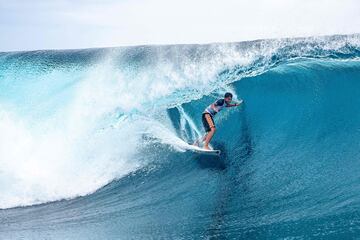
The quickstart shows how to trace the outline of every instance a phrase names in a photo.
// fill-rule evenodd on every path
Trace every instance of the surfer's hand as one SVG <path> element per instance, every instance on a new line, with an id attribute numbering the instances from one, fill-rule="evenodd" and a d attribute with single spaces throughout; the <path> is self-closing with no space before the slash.
<path id="1" fill-rule="evenodd" d="M 237 106 L 240 106 L 243 102 L 243 100 L 239 100 L 241 101 L 235 105 Z"/>

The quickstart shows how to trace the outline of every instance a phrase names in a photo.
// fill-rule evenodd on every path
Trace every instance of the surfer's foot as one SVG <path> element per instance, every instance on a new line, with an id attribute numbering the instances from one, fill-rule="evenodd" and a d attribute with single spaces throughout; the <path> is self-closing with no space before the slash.
<path id="1" fill-rule="evenodd" d="M 202 147 L 207 150 L 209 150 L 211 149 L 207 146 Z"/>

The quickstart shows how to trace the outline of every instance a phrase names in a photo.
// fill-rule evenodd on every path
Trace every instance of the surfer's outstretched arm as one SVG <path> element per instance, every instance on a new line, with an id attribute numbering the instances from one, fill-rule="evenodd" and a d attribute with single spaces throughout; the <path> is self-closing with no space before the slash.
<path id="1" fill-rule="evenodd" d="M 243 101 L 242 99 L 239 103 L 231 104 L 226 105 L 226 107 L 233 107 L 240 106 L 243 102 Z"/>

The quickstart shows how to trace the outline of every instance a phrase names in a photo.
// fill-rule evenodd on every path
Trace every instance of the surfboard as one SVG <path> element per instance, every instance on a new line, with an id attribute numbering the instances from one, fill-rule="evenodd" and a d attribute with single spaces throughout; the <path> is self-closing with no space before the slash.
<path id="1" fill-rule="evenodd" d="M 196 153 L 206 155 L 210 155 L 217 156 L 221 154 L 221 151 L 219 150 L 211 149 L 209 150 L 198 147 L 193 145 L 188 145 L 190 146 L 188 150 Z"/>

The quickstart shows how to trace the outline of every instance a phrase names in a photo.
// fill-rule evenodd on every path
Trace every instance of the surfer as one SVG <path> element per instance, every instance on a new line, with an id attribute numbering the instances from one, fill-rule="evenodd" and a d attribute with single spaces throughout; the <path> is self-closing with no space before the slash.
<path id="1" fill-rule="evenodd" d="M 216 101 L 212 104 L 207 107 L 202 114 L 202 122 L 205 129 L 205 134 L 201 139 L 204 143 L 204 144 L 203 148 L 209 150 L 209 143 L 211 140 L 216 130 L 213 118 L 216 114 L 224 108 L 227 107 L 231 107 L 240 106 L 242 102 L 238 103 L 231 104 L 232 100 L 232 93 L 228 92 L 224 94 L 224 98 L 220 99 Z M 197 146 L 199 145 L 199 144 L 199 139 L 193 144 Z"/>

